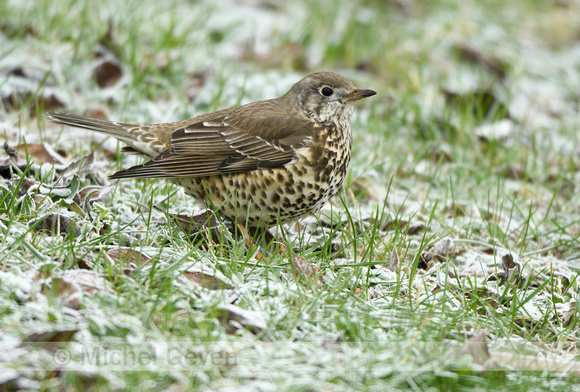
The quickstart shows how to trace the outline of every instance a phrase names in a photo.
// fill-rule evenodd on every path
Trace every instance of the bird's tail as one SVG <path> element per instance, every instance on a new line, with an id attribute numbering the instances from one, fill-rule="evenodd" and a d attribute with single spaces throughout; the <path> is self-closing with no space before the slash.
<path id="1" fill-rule="evenodd" d="M 130 124 L 127 124 L 91 118 L 69 113 L 63 113 L 56 112 L 52 113 L 46 113 L 45 115 L 48 121 L 57 124 L 74 127 L 86 129 L 112 136 L 122 141 L 130 144 L 136 140 L 136 136 L 128 131 L 129 128 L 134 127 Z"/>
<path id="2" fill-rule="evenodd" d="M 140 154 L 151 157 L 155 157 L 165 149 L 165 143 L 159 140 L 157 136 L 154 132 L 150 132 L 150 127 L 142 127 L 141 125 L 109 121 L 86 117 L 74 114 L 54 112 L 45 114 L 48 121 L 52 123 L 95 131 L 115 138 L 129 145 L 121 151 L 132 153 Z"/>

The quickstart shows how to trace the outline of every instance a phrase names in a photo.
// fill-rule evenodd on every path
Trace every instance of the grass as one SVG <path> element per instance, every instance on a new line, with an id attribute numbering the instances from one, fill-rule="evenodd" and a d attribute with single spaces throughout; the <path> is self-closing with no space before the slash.
<path id="1" fill-rule="evenodd" d="M 558 6 L 530 1 L 511 4 L 443 1 L 406 3 L 372 1 L 302 2 L 266 6 L 157 2 L 61 1 L 0 3 L 0 65 L 1 131 L 10 145 L 29 144 L 16 166 L 6 161 L 0 169 L 0 343 L 7 354 L 0 356 L 0 384 L 7 389 L 152 389 L 345 390 L 572 389 L 578 381 L 578 260 L 580 223 L 577 180 L 577 82 L 567 70 L 578 68 L 571 45 L 580 28 L 570 17 L 579 6 L 575 1 Z M 308 261 L 320 266 L 322 285 L 295 276 L 290 252 L 270 256 L 270 263 L 259 262 L 243 240 L 225 230 L 193 239 L 176 224 L 176 214 L 193 215 L 200 207 L 179 188 L 160 180 L 129 180 L 110 185 L 105 176 L 136 162 L 120 153 L 117 143 L 79 131 L 45 125 L 42 115 L 54 94 L 64 107 L 55 109 L 97 115 L 129 122 L 167 122 L 234 105 L 281 95 L 301 76 L 315 70 L 334 70 L 380 93 L 358 106 L 353 122 L 353 155 L 344 189 L 317 215 L 278 230 L 278 235 Z M 100 89 L 92 76 L 98 42 L 105 44 L 121 63 L 122 77 L 113 87 Z M 77 168 L 47 163 L 32 148 L 43 141 L 73 162 L 94 150 L 96 159 Z M 475 46 L 505 69 L 506 77 L 460 53 L 463 41 Z M 16 91 L 24 92 L 20 107 L 7 107 L 4 98 Z M 511 123 L 507 136 L 493 136 L 498 129 L 500 121 Z M 482 330 L 486 343 L 476 343 Z M 546 28 L 559 20 L 557 29 Z"/>

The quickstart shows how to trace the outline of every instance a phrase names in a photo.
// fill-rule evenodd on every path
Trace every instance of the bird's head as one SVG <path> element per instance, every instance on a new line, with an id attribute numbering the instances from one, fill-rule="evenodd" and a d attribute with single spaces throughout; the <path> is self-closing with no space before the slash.
<path id="1" fill-rule="evenodd" d="M 349 121 L 353 111 L 352 102 L 377 94 L 374 90 L 356 88 L 349 80 L 338 74 L 330 72 L 320 72 L 311 74 L 294 84 L 292 88 L 281 98 L 291 101 L 292 106 L 300 113 L 305 115 L 310 120 L 320 123 L 325 123 Z"/>

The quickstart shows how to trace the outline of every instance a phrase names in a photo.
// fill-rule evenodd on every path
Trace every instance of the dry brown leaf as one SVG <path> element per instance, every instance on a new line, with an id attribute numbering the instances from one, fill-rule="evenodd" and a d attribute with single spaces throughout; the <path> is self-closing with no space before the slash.
<path id="1" fill-rule="evenodd" d="M 33 196 L 33 198 L 37 210 L 42 207 L 46 209 L 50 208 L 53 203 L 49 196 L 44 195 L 40 195 L 36 194 L 38 195 Z"/>
<path id="2" fill-rule="evenodd" d="M 39 144 L 32 144 L 18 145 L 17 150 L 21 152 L 29 155 L 33 160 L 45 163 L 52 164 L 65 164 L 66 162 L 63 157 L 54 150 L 51 146 L 46 143 Z"/>
<path id="3" fill-rule="evenodd" d="M 95 272 L 93 271 L 81 269 L 73 269 L 71 270 L 67 270 L 65 271 L 62 279 L 66 282 L 73 284 L 78 284 L 81 289 L 86 293 L 92 294 L 96 291 L 105 291 L 107 288 L 107 282 Z"/>
<path id="4" fill-rule="evenodd" d="M 106 252 L 108 256 L 115 261 L 123 261 L 127 263 L 133 263 L 139 266 L 145 265 L 150 262 L 150 257 L 142 253 L 132 249 L 115 248 Z"/>
<path id="5" fill-rule="evenodd" d="M 45 111 L 52 111 L 64 108 L 65 104 L 54 94 L 46 96 L 39 94 L 34 95 L 34 91 L 30 90 L 21 90 L 12 92 L 0 98 L 0 106 L 4 107 L 6 111 L 16 111 L 22 109 L 27 102 L 28 104 L 28 110 L 31 116 L 35 116 L 37 107 L 41 107 Z"/>
<path id="6" fill-rule="evenodd" d="M 137 267 L 146 265 L 150 264 L 150 257 L 142 253 L 132 249 L 114 248 L 116 249 L 111 249 L 106 253 L 113 261 L 124 265 L 123 272 L 127 275 L 133 275 L 137 269 Z"/>
<path id="7" fill-rule="evenodd" d="M 492 255 L 495 253 L 495 249 L 492 246 L 488 245 L 477 245 L 472 248 L 472 249 L 476 251 L 478 251 L 485 254 Z"/>
<path id="8" fill-rule="evenodd" d="M 482 65 L 492 73 L 503 79 L 506 78 L 508 66 L 501 61 L 485 53 L 479 48 L 468 42 L 463 42 L 457 45 L 461 58 L 473 63 Z"/>
<path id="9" fill-rule="evenodd" d="M 64 328 L 55 330 L 35 332 L 28 335 L 22 343 L 41 348 L 50 352 L 52 352 L 64 346 L 72 340 L 74 336 L 79 330 L 77 329 L 66 329 Z"/>
<path id="10" fill-rule="evenodd" d="M 210 290 L 216 290 L 233 289 L 233 286 L 228 283 L 224 282 L 216 277 L 215 276 L 198 271 L 186 271 L 182 274 L 191 281 L 200 286 Z"/>
<path id="11" fill-rule="evenodd" d="M 193 101 L 206 83 L 206 75 L 202 73 L 194 75 L 186 81 L 184 89 L 187 98 L 189 102 Z"/>
<path id="12" fill-rule="evenodd" d="M 453 254 L 455 248 L 455 244 L 452 240 L 448 238 L 444 238 L 431 246 L 422 252 L 418 265 L 418 268 L 425 269 L 429 269 L 429 266 L 435 261 L 439 261 L 443 262 Z"/>
<path id="13" fill-rule="evenodd" d="M 46 93 L 44 89 L 38 91 L 38 86 L 42 84 L 45 87 L 54 85 L 53 79 L 44 71 L 37 68 L 19 66 L 0 71 L 0 79 L 6 80 L 11 79 L 17 80 L 16 87 L 0 98 L 0 106 L 6 111 L 12 110 L 14 111 L 22 109 L 26 105 L 31 116 L 35 116 L 38 108 L 49 111 L 61 108 L 65 106 L 58 96 L 58 95 Z"/>
<path id="14" fill-rule="evenodd" d="M 221 226 L 215 215 L 211 210 L 205 210 L 197 214 L 191 216 L 183 214 L 177 214 L 167 213 L 178 225 L 178 226 L 184 233 L 192 235 L 200 231 L 208 229 L 211 230 L 218 228 Z"/>
<path id="15" fill-rule="evenodd" d="M 466 342 L 460 351 L 460 355 L 468 355 L 472 358 L 474 362 L 482 366 L 486 366 L 486 365 L 491 358 L 487 344 L 485 340 L 486 335 L 486 331 L 481 331 L 477 333 Z"/>
<path id="16" fill-rule="evenodd" d="M 95 68 L 94 72 L 94 76 L 98 86 L 102 88 L 105 88 L 113 86 L 119 81 L 123 74 L 121 67 L 119 62 L 111 60 L 104 60 L 98 64 Z"/>
<path id="17" fill-rule="evenodd" d="M 102 47 L 106 49 L 112 53 L 117 57 L 119 56 L 119 51 L 118 53 L 117 47 L 114 42 L 114 22 L 111 16 L 108 21 L 107 30 L 104 35 L 100 38 L 99 43 Z"/>
<path id="18" fill-rule="evenodd" d="M 42 95 L 37 98 L 38 104 L 43 110 L 48 112 L 53 111 L 64 108 L 66 106 L 55 94 L 51 94 L 47 96 Z M 30 110 L 31 114 L 34 115 L 36 114 L 36 103 L 33 105 L 31 105 Z"/>
<path id="19" fill-rule="evenodd" d="M 8 142 L 9 141 L 5 141 L 3 145 L 4 150 L 5 152 L 8 156 L 9 160 L 10 160 L 16 163 L 16 161 L 17 163 L 19 158 L 17 153 L 16 150 L 11 147 L 10 146 Z"/>
<path id="20" fill-rule="evenodd" d="M 92 270 L 94 264 L 92 261 L 85 258 L 81 258 L 76 261 L 76 264 L 79 269 L 90 270 Z"/>
<path id="21" fill-rule="evenodd" d="M 85 156 L 76 160 L 72 161 L 66 168 L 57 171 L 59 175 L 60 175 L 64 178 L 69 178 L 75 175 L 80 175 L 89 170 L 95 161 L 94 152 L 91 152 Z"/>
<path id="22" fill-rule="evenodd" d="M 407 235 L 411 235 L 415 234 L 424 229 L 425 225 L 422 223 L 416 223 L 412 224 L 406 220 L 391 220 L 386 222 L 384 226 L 380 229 L 383 231 L 387 231 L 398 228 L 403 228 L 407 227 L 406 232 Z"/>
<path id="23" fill-rule="evenodd" d="M 81 233 L 80 229 L 72 218 L 64 215 L 53 213 L 51 213 L 43 217 L 31 220 L 27 226 L 37 232 L 44 232 L 53 235 L 70 235 L 77 238 Z"/>
<path id="24" fill-rule="evenodd" d="M 53 278 L 48 282 L 42 284 L 41 291 L 44 295 L 51 298 L 56 297 L 61 298 L 63 305 L 78 310 L 82 299 L 82 291 L 79 286 L 60 278 Z"/>
<path id="25" fill-rule="evenodd" d="M 18 196 L 20 197 L 28 193 L 31 188 L 36 186 L 38 183 L 36 180 L 28 178 L 23 178 L 20 182 L 20 187 L 18 191 Z"/>
<path id="26" fill-rule="evenodd" d="M 396 249 L 394 247 L 392 252 L 390 256 L 389 263 L 386 268 L 390 271 L 396 271 L 399 263 L 399 257 Z"/>
<path id="27" fill-rule="evenodd" d="M 329 249 L 328 250 L 330 253 L 339 257 L 345 257 L 344 250 L 341 244 L 337 242 L 332 242 Z M 315 252 L 320 252 L 324 249 L 320 246 L 315 249 Z M 299 249 L 294 249 L 294 251 L 299 251 Z"/>
<path id="28" fill-rule="evenodd" d="M 222 237 L 221 229 L 223 226 L 228 227 L 232 226 L 227 224 L 222 225 L 211 210 L 205 210 L 197 214 L 190 216 L 183 214 L 174 214 L 166 212 L 169 217 L 173 218 L 172 220 L 183 232 L 191 237 L 191 239 L 203 248 L 205 248 L 207 244 L 212 244 L 214 239 Z M 163 211 L 157 207 L 154 207 L 158 210 Z"/>
<path id="29" fill-rule="evenodd" d="M 561 322 L 566 326 L 570 324 L 573 321 L 576 314 L 576 300 L 572 299 L 570 302 L 560 303 L 555 303 L 555 308 L 558 316 Z"/>
<path id="30" fill-rule="evenodd" d="M 320 284 L 324 280 L 322 275 L 319 267 L 315 264 L 307 262 L 303 257 L 297 255 L 292 252 L 292 263 L 298 276 L 303 277 L 307 279 L 312 282 L 316 281 Z"/>
<path id="31" fill-rule="evenodd" d="M 107 195 L 109 195 L 114 188 L 116 184 L 114 183 L 107 186 L 100 186 L 98 185 L 88 186 L 80 190 L 74 195 L 73 200 L 75 202 L 80 206 L 84 206 L 87 201 L 90 203 L 103 200 Z"/>
<path id="32" fill-rule="evenodd" d="M 110 87 L 116 84 L 123 75 L 121 64 L 114 40 L 113 21 L 111 17 L 108 23 L 108 28 L 105 34 L 101 38 L 95 52 L 95 58 L 99 60 L 94 70 L 94 77 L 99 87 L 104 88 Z"/>
<path id="33" fill-rule="evenodd" d="M 90 109 L 83 114 L 86 116 L 92 118 L 104 120 L 108 120 L 108 117 L 105 112 L 101 109 L 96 108 L 94 109 Z"/>
<path id="34" fill-rule="evenodd" d="M 502 263 L 502 267 L 503 271 L 498 272 L 497 274 L 493 274 L 489 276 L 488 281 L 493 281 L 498 280 L 501 282 L 513 284 L 517 284 L 526 278 L 522 278 L 522 268 L 520 263 L 515 260 L 514 256 L 510 253 L 506 253 L 501 257 Z"/>
<path id="35" fill-rule="evenodd" d="M 255 334 L 264 331 L 267 327 L 266 321 L 264 315 L 260 312 L 243 309 L 235 305 L 221 305 L 217 312 L 217 317 L 220 322 L 225 328 L 227 333 L 233 334 L 242 329 L 246 329 Z"/>

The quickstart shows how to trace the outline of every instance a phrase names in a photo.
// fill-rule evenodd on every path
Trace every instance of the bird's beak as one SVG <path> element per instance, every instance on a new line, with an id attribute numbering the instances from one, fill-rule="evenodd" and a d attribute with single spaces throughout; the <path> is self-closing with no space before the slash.
<path id="1" fill-rule="evenodd" d="M 376 93 L 375 91 L 368 89 L 357 89 L 353 92 L 348 94 L 343 97 L 343 101 L 347 102 L 352 101 L 360 100 L 361 99 L 375 95 Z"/>

